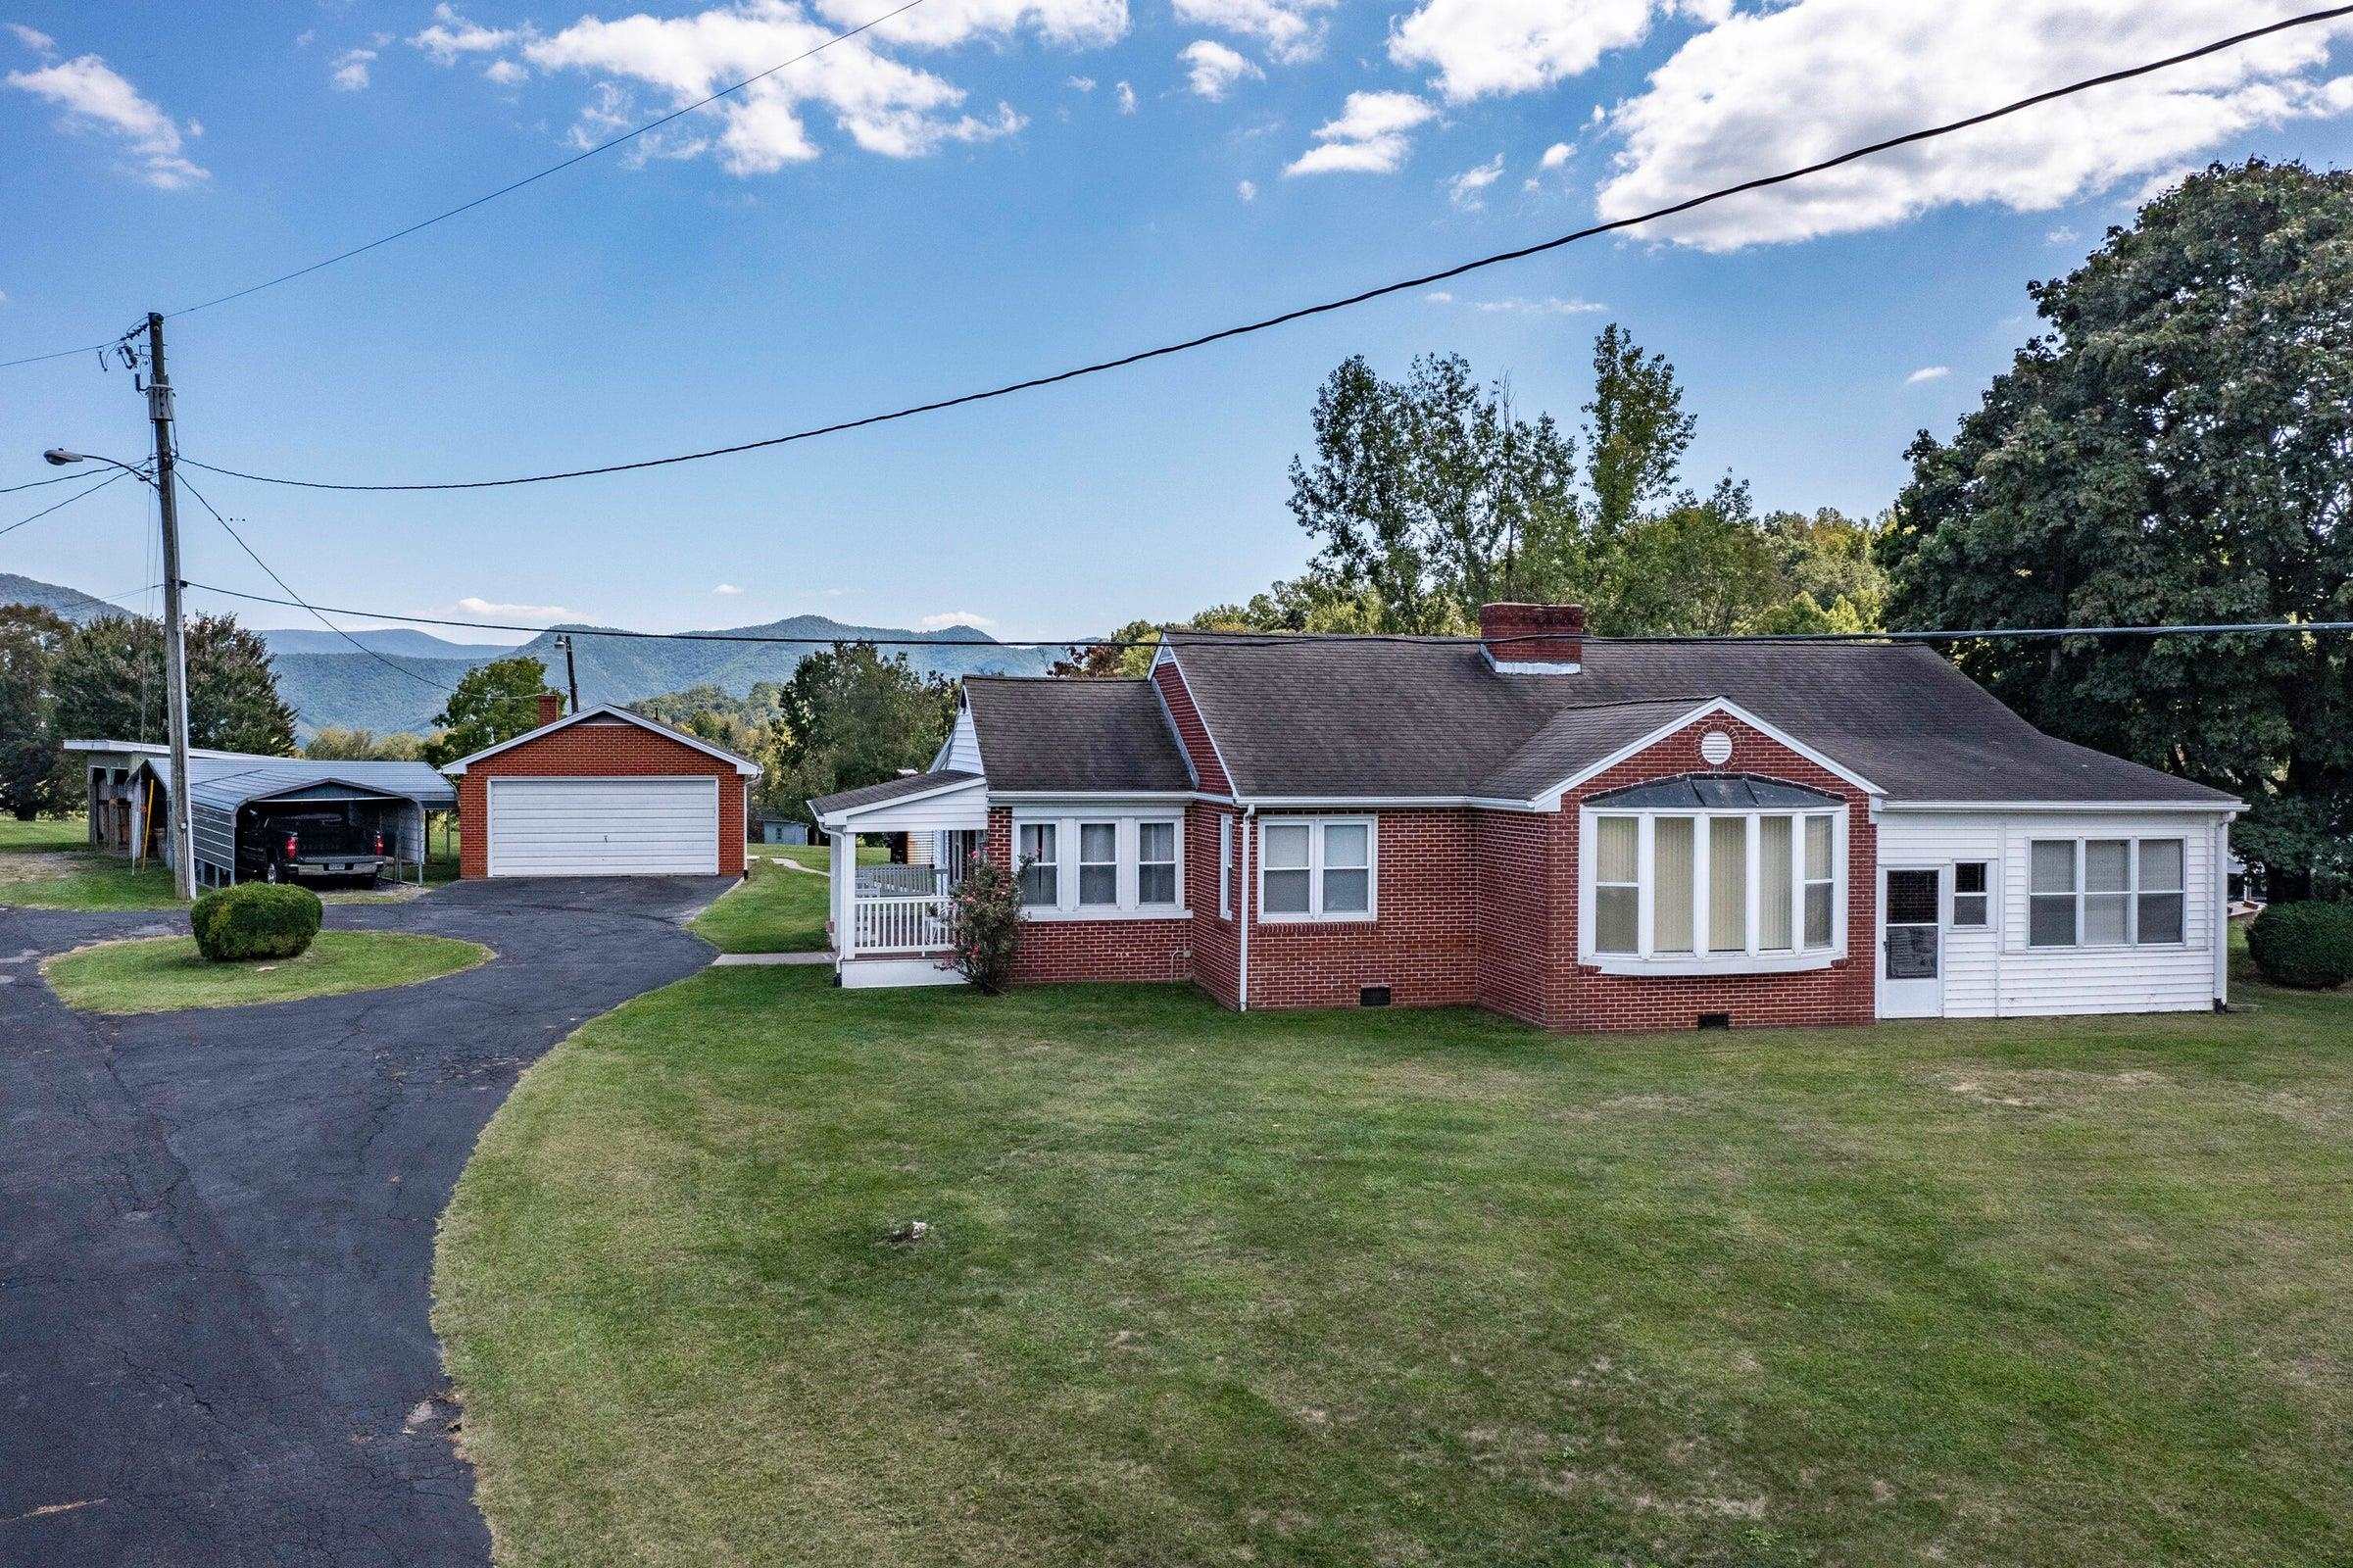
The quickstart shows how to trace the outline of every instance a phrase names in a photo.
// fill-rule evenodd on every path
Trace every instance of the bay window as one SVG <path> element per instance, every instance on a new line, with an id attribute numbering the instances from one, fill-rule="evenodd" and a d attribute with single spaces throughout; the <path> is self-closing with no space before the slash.
<path id="1" fill-rule="evenodd" d="M 1691 803 L 1696 792 L 1681 780 L 1617 792 L 1588 805 L 1583 861 L 1589 897 L 1584 955 L 1609 967 L 1690 972 L 1818 966 L 1831 960 L 1843 940 L 1838 844 L 1842 807 L 1825 795 L 1760 780 L 1744 784 L 1739 801 L 1782 809 L 1665 809 L 1650 807 L 1657 800 Z"/>
<path id="2" fill-rule="evenodd" d="M 1258 911 L 1261 920 L 1368 920 L 1376 915 L 1377 835 L 1373 818 L 1262 818 L 1259 846 Z"/>
<path id="3" fill-rule="evenodd" d="M 2037 948 L 2181 944 L 2185 940 L 2183 841 L 2180 839 L 2034 839 L 2029 846 L 2029 946 Z"/>

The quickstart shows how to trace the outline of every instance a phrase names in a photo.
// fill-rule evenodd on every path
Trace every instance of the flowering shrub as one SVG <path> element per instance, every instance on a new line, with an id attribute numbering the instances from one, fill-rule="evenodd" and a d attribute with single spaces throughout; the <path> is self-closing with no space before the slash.
<path id="1" fill-rule="evenodd" d="M 1010 984 L 1020 934 L 1019 885 L 1017 876 L 985 859 L 975 858 L 952 896 L 952 965 L 985 995 L 1002 994 Z"/>

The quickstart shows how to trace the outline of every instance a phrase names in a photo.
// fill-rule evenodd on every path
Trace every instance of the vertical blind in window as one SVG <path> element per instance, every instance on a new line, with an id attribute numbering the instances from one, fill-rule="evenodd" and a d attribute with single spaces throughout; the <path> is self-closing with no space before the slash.
<path id="1" fill-rule="evenodd" d="M 1831 819 L 1815 815 L 1804 819 L 1804 944 L 1810 949 L 1829 948 L 1833 937 L 1833 896 L 1835 884 Z"/>
<path id="2" fill-rule="evenodd" d="M 1596 843 L 1594 950 L 1600 953 L 1636 953 L 1639 945 L 1639 866 L 1640 829 L 1637 817 L 1603 817 L 1597 824 Z"/>
<path id="3" fill-rule="evenodd" d="M 1791 819 L 1783 815 L 1759 818 L 1759 949 L 1770 952 L 1785 952 L 1792 949 L 1793 874 Z"/>
<path id="4" fill-rule="evenodd" d="M 1712 952 L 1737 952 L 1746 950 L 1747 868 L 1746 818 L 1721 815 L 1710 820 L 1709 845 L 1710 882 L 1709 947 Z"/>
<path id="5" fill-rule="evenodd" d="M 1687 816 L 1659 817 L 1654 821 L 1654 881 L 1652 952 L 1686 956 L 1692 952 L 1692 901 L 1694 889 L 1694 819 Z"/>

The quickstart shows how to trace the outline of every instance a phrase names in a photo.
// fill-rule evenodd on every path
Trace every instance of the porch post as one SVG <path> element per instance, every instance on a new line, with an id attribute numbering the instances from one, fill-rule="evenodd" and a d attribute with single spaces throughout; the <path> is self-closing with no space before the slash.
<path id="1" fill-rule="evenodd" d="M 837 972 L 855 952 L 856 835 L 836 831 L 829 833 L 830 855 L 829 874 L 834 915 Z"/>

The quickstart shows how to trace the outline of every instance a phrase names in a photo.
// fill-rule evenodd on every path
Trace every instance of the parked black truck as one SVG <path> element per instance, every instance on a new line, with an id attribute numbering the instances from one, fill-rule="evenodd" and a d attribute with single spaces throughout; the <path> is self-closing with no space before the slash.
<path id="1" fill-rule="evenodd" d="M 349 819 L 342 811 L 272 812 L 238 834 L 238 878 L 272 882 L 324 878 L 373 880 L 392 866 L 394 844 L 379 822 Z"/>

